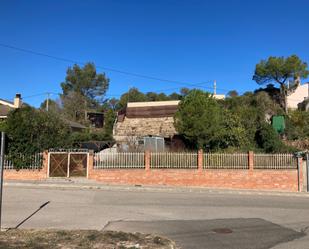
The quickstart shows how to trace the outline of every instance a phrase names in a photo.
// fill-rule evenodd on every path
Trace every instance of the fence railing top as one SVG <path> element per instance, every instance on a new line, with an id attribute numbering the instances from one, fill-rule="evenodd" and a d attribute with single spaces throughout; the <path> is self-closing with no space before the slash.
<path id="1" fill-rule="evenodd" d="M 51 148 L 53 149 L 49 149 L 48 152 L 56 152 L 54 153 L 61 152 L 65 153 L 74 152 L 89 152 L 89 150 L 87 149 L 55 149 Z"/>

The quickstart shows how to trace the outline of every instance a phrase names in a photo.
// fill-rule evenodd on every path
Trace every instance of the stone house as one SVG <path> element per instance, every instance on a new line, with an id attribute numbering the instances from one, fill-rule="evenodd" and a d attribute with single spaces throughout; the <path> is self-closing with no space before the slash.
<path id="1" fill-rule="evenodd" d="M 174 119 L 173 117 L 178 108 L 179 101 L 156 101 L 152 102 L 129 102 L 126 108 L 118 113 L 116 122 L 114 123 L 113 136 L 119 147 L 126 151 L 138 149 L 141 150 L 146 149 L 150 149 L 158 151 L 162 151 L 169 148 L 181 143 L 174 126 Z"/>
<path id="2" fill-rule="evenodd" d="M 20 94 L 16 94 L 15 98 L 14 98 L 13 102 L 2 99 L 0 99 L 0 120 L 6 119 L 9 112 L 13 110 L 21 107 L 22 105 L 22 101 L 21 96 Z"/>

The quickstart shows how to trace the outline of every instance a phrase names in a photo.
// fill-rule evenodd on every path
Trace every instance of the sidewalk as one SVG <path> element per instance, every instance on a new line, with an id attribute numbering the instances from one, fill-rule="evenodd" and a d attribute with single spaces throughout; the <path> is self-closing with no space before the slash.
<path id="1" fill-rule="evenodd" d="M 39 181 L 28 181 L 6 180 L 4 182 L 4 186 L 17 187 L 42 188 L 49 188 L 72 189 L 84 189 L 107 190 L 132 191 L 139 191 L 162 192 L 193 192 L 213 194 L 231 194 L 250 195 L 273 196 L 291 196 L 309 198 L 309 192 L 284 192 L 276 191 L 256 190 L 234 189 L 227 189 L 199 187 L 189 187 L 161 186 L 121 185 L 110 185 L 96 182 L 96 181 L 83 178 L 56 178 L 50 179 Z"/>

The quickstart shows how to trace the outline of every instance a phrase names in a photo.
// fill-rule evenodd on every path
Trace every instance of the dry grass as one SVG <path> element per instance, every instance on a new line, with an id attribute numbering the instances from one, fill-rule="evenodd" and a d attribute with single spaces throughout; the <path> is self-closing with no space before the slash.
<path id="1" fill-rule="evenodd" d="M 173 242 L 165 238 L 151 235 L 146 235 L 138 233 L 130 233 L 107 231 L 102 232 L 91 230 L 76 230 L 72 231 L 62 230 L 12 230 L 0 233 L 0 249 L 18 249 L 22 248 L 41 249 L 84 249 L 89 248 L 102 249 L 100 248 L 109 249 L 171 249 L 176 248 Z"/>

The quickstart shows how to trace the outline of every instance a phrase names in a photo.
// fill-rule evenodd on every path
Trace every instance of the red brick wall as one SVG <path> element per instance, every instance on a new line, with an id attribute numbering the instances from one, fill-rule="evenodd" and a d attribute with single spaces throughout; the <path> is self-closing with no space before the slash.
<path id="1" fill-rule="evenodd" d="M 198 161 L 199 168 L 187 170 L 183 169 L 150 169 L 149 164 L 149 153 L 145 153 L 145 169 L 94 169 L 92 163 L 88 169 L 88 178 L 104 183 L 113 184 L 123 184 L 134 185 L 138 184 L 143 185 L 159 185 L 182 186 L 195 186 L 219 188 L 249 189 L 264 190 L 293 191 L 298 191 L 298 174 L 303 172 L 298 172 L 298 170 L 253 170 L 253 153 L 249 153 L 249 170 L 240 169 L 228 170 L 217 170 L 202 169 L 202 162 Z"/>
<path id="2" fill-rule="evenodd" d="M 156 170 L 153 169 L 148 171 L 144 170 L 128 169 L 123 169 L 119 170 L 113 169 L 106 170 L 98 169 L 89 171 L 89 178 L 105 183 L 114 184 L 126 184 L 133 185 L 137 184 L 146 185 L 159 185 L 182 186 L 196 186 L 220 188 L 252 189 L 269 190 L 292 191 L 298 191 L 298 185 L 297 170 L 255 170 L 252 172 L 248 170 L 204 170 L 200 172 L 197 170 Z"/>
<path id="3" fill-rule="evenodd" d="M 48 154 L 49 153 L 45 152 L 43 154 L 43 165 L 42 169 L 24 169 L 18 170 L 12 169 L 8 170 L 4 170 L 4 179 L 7 180 L 43 180 L 47 178 L 48 157 Z"/>

